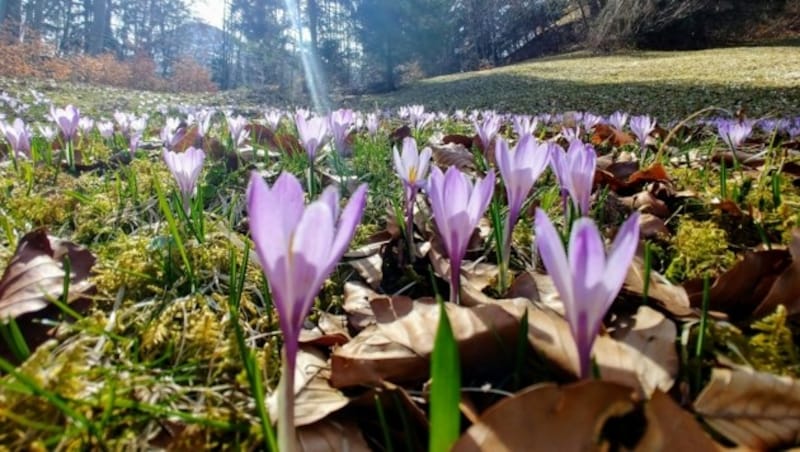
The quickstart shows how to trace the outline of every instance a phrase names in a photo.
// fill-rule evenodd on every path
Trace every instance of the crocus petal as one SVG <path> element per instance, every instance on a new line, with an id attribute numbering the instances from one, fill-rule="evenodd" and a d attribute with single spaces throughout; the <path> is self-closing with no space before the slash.
<path id="1" fill-rule="evenodd" d="M 602 283 L 606 265 L 605 258 L 605 249 L 601 235 L 594 222 L 587 218 L 580 218 L 574 222 L 569 242 L 568 258 L 572 280 L 574 303 L 566 312 L 570 324 L 574 327 L 577 323 L 579 311 L 588 313 L 587 321 L 590 326 L 601 320 L 606 308 L 602 302 L 607 296 L 601 291 L 604 287 Z"/>
<path id="2" fill-rule="evenodd" d="M 565 307 L 574 303 L 574 299 L 572 285 L 572 280 L 569 263 L 559 234 L 556 230 L 549 218 L 543 210 L 537 208 L 535 216 L 535 239 L 537 248 L 544 265 L 552 279 L 554 284 Z"/>
<path id="3" fill-rule="evenodd" d="M 331 245 L 330 254 L 329 265 L 335 265 L 344 253 L 355 232 L 356 226 L 360 223 L 366 204 L 367 188 L 367 184 L 361 184 L 352 195 L 342 212 L 337 225 L 336 235 Z"/>
<path id="4" fill-rule="evenodd" d="M 608 306 L 619 292 L 624 282 L 638 245 L 640 228 L 639 219 L 640 216 L 638 212 L 634 212 L 629 219 L 625 221 L 619 230 L 610 250 L 603 279 L 603 283 L 611 300 L 607 301 Z"/>

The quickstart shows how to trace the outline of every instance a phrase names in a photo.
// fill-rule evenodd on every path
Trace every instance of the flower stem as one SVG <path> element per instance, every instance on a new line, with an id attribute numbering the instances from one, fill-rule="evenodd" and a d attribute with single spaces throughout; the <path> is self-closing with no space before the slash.
<path id="1" fill-rule="evenodd" d="M 294 411 L 294 363 L 290 364 L 287 359 L 285 349 L 283 350 L 283 358 L 282 373 L 279 385 L 279 406 L 278 429 L 278 447 L 281 452 L 293 452 L 297 450 L 296 437 L 294 421 L 295 416 Z"/>
<path id="2" fill-rule="evenodd" d="M 406 227 L 405 227 L 407 246 L 407 250 L 410 264 L 413 264 L 415 258 L 414 253 L 414 242 L 413 227 L 414 229 L 413 218 L 414 203 L 416 196 L 417 187 L 407 187 L 406 190 L 407 194 L 406 201 Z"/>
<path id="3" fill-rule="evenodd" d="M 451 256 L 450 281 L 450 302 L 454 304 L 460 304 L 460 298 L 459 294 L 460 290 L 460 281 L 461 259 L 453 259 Z"/>

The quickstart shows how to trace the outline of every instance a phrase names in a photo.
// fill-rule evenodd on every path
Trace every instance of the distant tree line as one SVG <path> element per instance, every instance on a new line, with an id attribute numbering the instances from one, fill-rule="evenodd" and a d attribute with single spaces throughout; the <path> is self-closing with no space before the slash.
<path id="1" fill-rule="evenodd" d="M 603 50 L 627 46 L 670 48 L 697 48 L 724 41 L 726 32 L 759 19 L 779 17 L 794 12 L 796 0 L 501 0 L 219 0 L 225 7 L 223 30 L 197 24 L 189 13 L 192 0 L 0 0 L 0 15 L 5 39 L 21 41 L 36 36 L 49 42 L 59 55 L 112 53 L 123 60 L 146 54 L 164 76 L 176 70 L 174 62 L 187 53 L 212 70 L 214 80 L 222 88 L 254 86 L 293 93 L 309 89 L 307 79 L 331 89 L 357 92 L 391 90 L 414 78 L 491 67 L 583 45 Z"/>

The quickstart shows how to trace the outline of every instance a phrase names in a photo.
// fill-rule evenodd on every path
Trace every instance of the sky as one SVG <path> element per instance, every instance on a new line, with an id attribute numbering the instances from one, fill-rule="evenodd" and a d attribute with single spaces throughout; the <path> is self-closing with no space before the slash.
<path id="1" fill-rule="evenodd" d="M 219 28 L 222 28 L 223 21 L 225 0 L 193 0 L 192 13 L 199 18 L 208 24 L 213 25 Z"/>

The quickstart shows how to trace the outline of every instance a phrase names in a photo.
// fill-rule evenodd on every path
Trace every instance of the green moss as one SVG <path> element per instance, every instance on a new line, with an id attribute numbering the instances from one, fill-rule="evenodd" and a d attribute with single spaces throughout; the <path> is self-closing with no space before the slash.
<path id="1" fill-rule="evenodd" d="M 677 231 L 672 241 L 672 247 L 675 254 L 666 272 L 666 276 L 675 281 L 681 281 L 687 279 L 701 278 L 707 274 L 716 274 L 729 267 L 735 262 L 735 256 L 728 248 L 727 233 L 712 221 L 697 221 L 689 219 L 683 219 L 679 224 Z"/>

